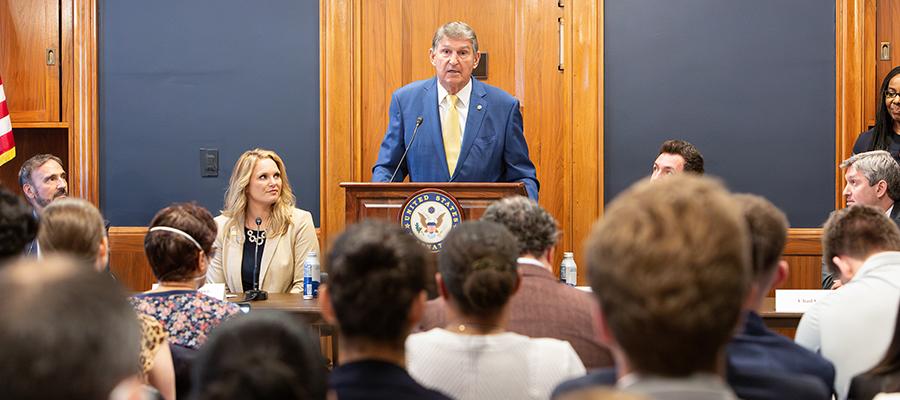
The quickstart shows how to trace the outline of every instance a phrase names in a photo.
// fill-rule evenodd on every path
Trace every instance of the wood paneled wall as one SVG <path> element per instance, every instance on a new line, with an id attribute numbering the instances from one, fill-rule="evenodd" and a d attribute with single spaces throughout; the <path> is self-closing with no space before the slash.
<path id="1" fill-rule="evenodd" d="M 601 104 L 602 50 L 601 23 L 603 2 L 582 0 L 566 1 L 563 7 L 552 1 L 532 1 L 486 2 L 478 0 L 447 2 L 435 0 L 323 0 L 321 28 L 322 56 L 322 228 L 327 241 L 344 229 L 344 194 L 337 184 L 346 181 L 368 181 L 388 122 L 388 110 L 391 93 L 405 84 L 435 75 L 427 57 L 434 31 L 445 22 L 461 20 L 472 25 L 478 35 L 480 51 L 489 53 L 488 83 L 509 92 L 520 100 L 530 155 L 537 168 L 540 185 L 540 203 L 558 218 L 564 231 L 559 251 L 575 251 L 578 260 L 583 242 L 602 207 L 602 111 Z M 564 70 L 559 69 L 559 21 L 563 21 Z"/>

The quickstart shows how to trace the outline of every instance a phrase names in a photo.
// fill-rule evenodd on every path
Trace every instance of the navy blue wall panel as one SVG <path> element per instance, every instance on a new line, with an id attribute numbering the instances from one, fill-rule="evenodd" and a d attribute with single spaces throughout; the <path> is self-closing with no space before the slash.
<path id="1" fill-rule="evenodd" d="M 719 176 L 732 190 L 764 195 L 787 213 L 793 227 L 818 227 L 834 207 L 834 138 L 835 92 L 834 1 L 813 0 L 605 0 L 605 191 L 608 201 L 638 179 L 648 175 L 660 143 L 668 138 L 682 138 L 695 144 L 705 156 L 707 174 Z"/>
<path id="2" fill-rule="evenodd" d="M 283 158 L 300 207 L 311 211 L 318 226 L 319 216 L 319 81 L 318 2 L 305 0 L 273 0 L 262 2 L 239 0 L 142 1 L 134 0 L 100 0 L 98 5 L 99 31 L 100 182 L 102 211 L 113 225 L 147 225 L 156 211 L 174 201 L 197 201 L 215 214 L 222 208 L 224 192 L 234 163 L 242 152 L 255 146 L 276 150 Z M 220 153 L 218 178 L 200 178 L 199 148 L 218 148 Z"/>

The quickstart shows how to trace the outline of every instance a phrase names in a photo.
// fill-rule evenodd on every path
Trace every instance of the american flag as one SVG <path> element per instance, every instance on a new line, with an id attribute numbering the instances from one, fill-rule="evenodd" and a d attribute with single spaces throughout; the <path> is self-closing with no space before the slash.
<path id="1" fill-rule="evenodd" d="M 2 78 L 0 78 L 0 164 L 1 166 L 15 157 L 15 145 L 13 137 L 11 121 L 3 88 Z"/>

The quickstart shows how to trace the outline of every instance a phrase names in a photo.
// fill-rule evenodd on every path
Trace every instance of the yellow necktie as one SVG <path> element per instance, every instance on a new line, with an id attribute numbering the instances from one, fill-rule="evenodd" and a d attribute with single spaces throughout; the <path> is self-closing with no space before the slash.
<path id="1" fill-rule="evenodd" d="M 458 99 L 456 95 L 447 94 L 448 103 L 448 107 L 442 127 L 443 140 L 449 174 L 452 176 L 455 170 L 461 147 L 461 135 L 459 115 L 456 106 Z"/>

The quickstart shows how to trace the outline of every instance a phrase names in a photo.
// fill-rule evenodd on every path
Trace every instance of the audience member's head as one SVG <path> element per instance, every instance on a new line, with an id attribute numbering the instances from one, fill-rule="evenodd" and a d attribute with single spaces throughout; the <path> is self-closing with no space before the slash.
<path id="1" fill-rule="evenodd" d="M 671 139 L 663 142 L 659 150 L 658 156 L 654 162 L 652 167 L 651 180 L 655 180 L 662 177 L 683 172 L 687 172 L 700 175 L 704 174 L 704 161 L 702 155 L 696 147 L 687 141 Z"/>
<path id="2" fill-rule="evenodd" d="M 840 167 L 845 170 L 845 180 L 846 184 L 843 192 L 848 206 L 858 204 L 878 207 L 884 212 L 888 210 L 896 199 L 900 199 L 900 166 L 887 151 L 879 150 L 857 154 L 842 162 Z"/>
<path id="3" fill-rule="evenodd" d="M 519 255 L 530 256 L 539 259 L 543 258 L 549 261 L 552 257 L 551 252 L 557 242 L 559 235 L 556 220 L 535 201 L 523 196 L 513 196 L 502 199 L 491 204 L 485 211 L 480 220 L 494 222 L 500 224 L 507 228 L 517 239 L 519 248 Z"/>
<path id="4" fill-rule="evenodd" d="M 154 274 L 159 282 L 191 282 L 198 285 L 205 276 L 208 260 L 212 256 L 217 227 L 212 215 L 204 208 L 193 203 L 177 203 L 160 210 L 153 218 L 144 242 L 145 252 Z"/>
<path id="5" fill-rule="evenodd" d="M 236 227 L 242 230 L 248 207 L 253 204 L 269 208 L 271 212 L 267 230 L 273 235 L 286 233 L 291 222 L 291 217 L 296 201 L 293 191 L 288 179 L 284 162 L 274 151 L 256 148 L 244 152 L 235 163 L 225 196 L 223 214 L 231 219 L 224 226 L 225 232 L 230 232 L 232 227 Z"/>
<path id="6" fill-rule="evenodd" d="M 599 301 L 600 334 L 609 343 L 621 371 L 670 377 L 683 377 L 700 372 L 716 372 L 724 346 L 736 328 L 749 285 L 749 243 L 744 221 L 729 193 L 716 181 L 689 174 L 681 174 L 657 182 L 641 181 L 616 198 L 593 229 L 586 250 L 587 265 L 592 288 Z"/>
<path id="7" fill-rule="evenodd" d="M 21 400 L 56 399 L 91 400 L 111 398 L 111 392 L 128 393 L 138 385 L 138 360 L 140 333 L 134 311 L 125 299 L 126 295 L 116 283 L 82 265 L 76 259 L 48 256 L 39 261 L 32 259 L 21 259 L 0 270 L 0 291 L 9 294 L 0 312 L 0 357 L 3 361 L 0 365 L 0 398 Z"/>
<path id="8" fill-rule="evenodd" d="M 497 319 L 502 313 L 510 298 L 518 288 L 519 280 L 517 269 L 518 245 L 514 236 L 503 225 L 486 221 L 463 222 L 448 234 L 438 258 L 438 283 L 440 292 L 446 299 L 448 306 L 463 317 L 488 320 Z"/>
<path id="9" fill-rule="evenodd" d="M 68 196 L 67 176 L 60 158 L 50 154 L 38 154 L 25 161 L 19 170 L 18 179 L 23 192 L 30 203 L 36 211 L 40 212 L 49 204 L 56 199 Z"/>
<path id="10" fill-rule="evenodd" d="M 45 207 L 40 218 L 40 230 L 38 236 L 38 241 L 42 254 L 64 253 L 92 266 L 99 271 L 106 267 L 108 259 L 108 240 L 106 236 L 103 218 L 99 211 L 94 205 L 87 201 L 75 198 L 67 198 L 56 201 Z"/>
<path id="11" fill-rule="evenodd" d="M 737 194 L 733 196 L 746 222 L 749 234 L 751 247 L 751 274 L 754 306 L 757 307 L 770 289 L 780 283 L 786 278 L 788 265 L 781 259 L 787 238 L 788 222 L 783 212 L 763 197 L 750 194 Z"/>
<path id="12" fill-rule="evenodd" d="M 870 257 L 878 253 L 888 251 L 900 251 L 900 229 L 880 210 L 871 206 L 857 205 L 832 212 L 823 228 L 822 244 L 823 248 L 823 259 L 832 273 L 839 274 L 842 278 L 842 282 L 849 282 L 865 261 Z"/>
<path id="13" fill-rule="evenodd" d="M 32 208 L 19 197 L 0 186 L 0 264 L 22 254 L 29 243 L 33 241 L 38 231 L 38 223 L 34 216 Z"/>
<path id="14" fill-rule="evenodd" d="M 195 400 L 246 399 L 324 400 L 326 389 L 326 372 L 325 361 L 321 355 L 318 340 L 307 326 L 292 316 L 278 312 L 257 311 L 226 321 L 213 333 L 202 349 L 194 365 L 194 380 Z"/>
<path id="15" fill-rule="evenodd" d="M 420 319 L 425 300 L 426 271 L 433 260 L 425 248 L 414 238 L 398 227 L 381 222 L 369 221 L 351 226 L 335 240 L 325 262 L 330 278 L 320 296 L 325 317 L 337 323 L 344 345 L 349 341 L 370 343 L 402 351 L 405 340 L 414 325 Z"/>

